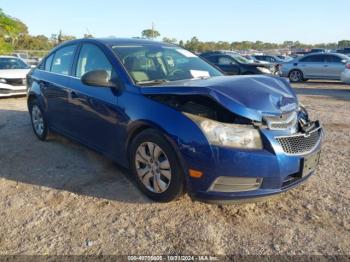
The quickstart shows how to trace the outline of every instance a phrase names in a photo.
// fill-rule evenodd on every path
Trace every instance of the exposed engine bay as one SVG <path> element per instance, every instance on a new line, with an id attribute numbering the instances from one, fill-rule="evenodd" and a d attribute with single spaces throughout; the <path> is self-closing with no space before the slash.
<path id="1" fill-rule="evenodd" d="M 198 95 L 151 95 L 149 97 L 159 102 L 169 106 L 179 111 L 203 117 L 220 122 L 226 123 L 249 124 L 253 121 L 246 118 L 236 115 L 220 105 L 212 99 L 210 97 Z"/>

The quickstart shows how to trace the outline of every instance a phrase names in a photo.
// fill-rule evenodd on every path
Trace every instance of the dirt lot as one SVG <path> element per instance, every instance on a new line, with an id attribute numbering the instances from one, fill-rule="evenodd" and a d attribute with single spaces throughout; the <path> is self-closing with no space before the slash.
<path id="1" fill-rule="evenodd" d="M 56 136 L 49 142 L 39 142 L 32 132 L 26 107 L 25 98 L 0 99 L 0 254 L 171 254 L 178 253 L 198 255 L 211 254 L 350 254 L 350 101 L 340 100 L 324 97 L 301 96 L 301 100 L 307 107 L 314 118 L 319 118 L 325 126 L 326 134 L 320 165 L 315 176 L 302 186 L 267 202 L 226 206 L 211 205 L 194 202 L 187 195 L 175 203 L 164 204 L 152 203 L 141 195 L 128 178 L 128 171 L 121 168 L 97 154 L 63 138 Z"/>

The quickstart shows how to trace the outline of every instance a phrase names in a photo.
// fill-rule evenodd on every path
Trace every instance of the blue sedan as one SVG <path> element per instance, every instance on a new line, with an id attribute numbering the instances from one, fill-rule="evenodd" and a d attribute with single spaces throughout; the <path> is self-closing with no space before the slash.
<path id="1" fill-rule="evenodd" d="M 63 135 L 109 157 L 122 166 L 129 168 L 140 190 L 150 198 L 156 201 L 166 202 L 176 199 L 186 191 L 193 199 L 220 203 L 269 196 L 283 192 L 300 184 L 313 174 L 319 159 L 323 131 L 319 122 L 310 120 L 304 107 L 299 103 L 295 93 L 285 79 L 273 76 L 224 76 L 220 71 L 192 53 L 175 45 L 135 39 L 81 39 L 64 43 L 53 50 L 27 75 L 28 95 L 28 107 L 34 132 L 40 140 L 46 140 L 52 132 Z"/>

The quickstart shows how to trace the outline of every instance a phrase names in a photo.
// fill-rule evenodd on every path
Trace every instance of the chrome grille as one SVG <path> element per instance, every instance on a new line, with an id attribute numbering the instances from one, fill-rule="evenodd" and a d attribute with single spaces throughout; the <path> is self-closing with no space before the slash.
<path id="1" fill-rule="evenodd" d="M 264 119 L 269 129 L 273 130 L 290 129 L 294 128 L 295 129 L 297 125 L 297 114 L 294 110 L 294 112 L 287 113 L 280 116 L 264 116 Z"/>
<path id="2" fill-rule="evenodd" d="M 5 79 L 7 83 L 7 84 L 15 86 L 22 86 L 26 85 L 26 79 L 24 78 L 17 78 L 15 79 Z"/>
<path id="3" fill-rule="evenodd" d="M 283 150 L 286 154 L 293 155 L 305 154 L 313 150 L 319 143 L 321 139 L 322 134 L 322 130 L 320 126 L 307 134 L 301 134 L 301 133 L 290 136 L 276 137 L 276 139 L 279 143 L 283 149 Z"/>

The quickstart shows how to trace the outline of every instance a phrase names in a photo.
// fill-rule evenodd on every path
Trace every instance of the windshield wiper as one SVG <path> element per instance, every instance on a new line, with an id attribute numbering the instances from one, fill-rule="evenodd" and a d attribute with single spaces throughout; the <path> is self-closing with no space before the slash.
<path id="1" fill-rule="evenodd" d="M 140 81 L 138 81 L 137 84 L 142 85 L 156 85 L 164 83 L 169 82 L 168 80 L 164 79 L 158 79 L 154 80 Z"/>

